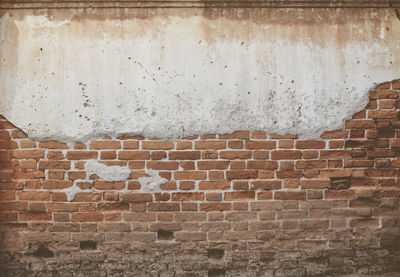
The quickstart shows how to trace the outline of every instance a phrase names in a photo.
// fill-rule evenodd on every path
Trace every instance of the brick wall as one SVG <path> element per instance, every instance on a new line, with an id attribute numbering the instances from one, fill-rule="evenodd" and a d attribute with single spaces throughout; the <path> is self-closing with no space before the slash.
<path id="1" fill-rule="evenodd" d="M 2 276 L 73 276 L 153 276 L 220 276 L 236 274 L 242 276 L 325 276 L 329 274 L 400 272 L 400 244 L 399 215 L 400 186 L 398 179 L 400 164 L 400 80 L 378 85 L 370 94 L 370 101 L 365 110 L 356 113 L 343 130 L 322 133 L 319 140 L 300 140 L 294 135 L 281 136 L 258 131 L 253 132 L 241 131 L 231 134 L 194 136 L 176 141 L 163 141 L 134 137 L 105 138 L 87 143 L 78 143 L 70 147 L 64 143 L 52 141 L 33 141 L 4 118 L 0 119 L 0 214 L 1 226 L 0 243 Z M 109 166 L 128 166 L 132 171 L 127 181 L 107 182 L 94 175 L 86 177 L 85 160 L 97 159 Z M 169 179 L 157 193 L 141 193 L 138 178 L 146 176 L 145 169 L 155 169 L 162 178 Z M 78 193 L 72 201 L 67 201 L 65 193 L 58 190 L 70 187 L 75 184 L 91 191 Z"/>

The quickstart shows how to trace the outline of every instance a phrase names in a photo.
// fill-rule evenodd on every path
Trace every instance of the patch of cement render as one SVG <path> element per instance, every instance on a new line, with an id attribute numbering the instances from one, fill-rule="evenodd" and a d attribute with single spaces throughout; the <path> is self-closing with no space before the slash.
<path id="1" fill-rule="evenodd" d="M 161 185 L 166 183 L 168 180 L 159 176 L 158 172 L 155 170 L 146 170 L 145 173 L 150 176 L 148 177 L 142 177 L 138 179 L 139 183 L 140 183 L 141 187 L 140 191 L 145 192 L 155 192 L 160 191 L 160 187 Z"/>
<path id="2" fill-rule="evenodd" d="M 100 177 L 102 180 L 107 181 L 126 181 L 131 173 L 131 170 L 126 166 L 108 166 L 95 160 L 88 160 L 85 165 L 85 169 L 87 173 L 87 177 L 89 178 L 90 176 L 94 174 Z"/>

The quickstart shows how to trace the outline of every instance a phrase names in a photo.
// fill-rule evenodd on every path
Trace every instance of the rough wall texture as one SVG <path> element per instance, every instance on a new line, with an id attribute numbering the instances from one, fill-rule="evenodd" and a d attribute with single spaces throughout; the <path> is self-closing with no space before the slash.
<path id="1" fill-rule="evenodd" d="M 307 276 L 355 273 L 359 274 L 392 272 L 400 274 L 399 190 L 400 146 L 400 80 L 379 85 L 370 95 L 368 106 L 354 115 L 343 130 L 323 133 L 319 140 L 299 140 L 294 135 L 280 136 L 258 131 L 241 131 L 228 135 L 208 135 L 188 137 L 177 141 L 152 140 L 140 137 L 103 138 L 86 144 L 78 143 L 71 147 L 56 141 L 33 141 L 3 117 L 0 122 L 0 176 L 1 260 L 2 276 L 181 276 Z M 117 168 L 105 170 L 97 162 L 110 166 L 128 167 L 131 171 L 128 180 Z M 78 192 L 70 202 L 63 190 L 74 185 L 85 191 Z M 106 171 L 102 178 L 119 178 L 119 181 L 104 181 L 94 173 L 99 168 Z M 140 192 L 144 185 L 153 184 L 159 189 L 154 192 Z"/>

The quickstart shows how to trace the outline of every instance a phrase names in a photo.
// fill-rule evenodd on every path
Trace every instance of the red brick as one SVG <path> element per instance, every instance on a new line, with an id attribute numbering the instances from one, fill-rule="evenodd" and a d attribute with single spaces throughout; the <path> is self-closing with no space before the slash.
<path id="1" fill-rule="evenodd" d="M 168 155 L 168 158 L 171 160 L 196 160 L 200 159 L 200 151 L 170 151 Z"/>
<path id="2" fill-rule="evenodd" d="M 95 141 L 91 142 L 89 148 L 92 149 L 120 149 L 121 147 L 121 143 L 118 141 L 111 141 L 108 140 L 104 141 Z"/>
<path id="3" fill-rule="evenodd" d="M 150 159 L 150 152 L 148 151 L 119 151 L 118 154 L 118 158 L 122 160 L 145 160 Z"/>
<path id="4" fill-rule="evenodd" d="M 375 126 L 375 122 L 372 120 L 350 120 L 346 121 L 346 128 L 349 129 L 373 129 Z"/>
<path id="5" fill-rule="evenodd" d="M 70 187 L 74 184 L 73 183 L 72 181 L 58 180 L 54 180 L 50 181 L 48 180 L 44 180 L 46 181 L 42 181 L 41 186 L 42 189 L 62 189 Z"/>
<path id="6" fill-rule="evenodd" d="M 116 151 L 101 151 L 100 156 L 101 159 L 103 160 L 116 159 L 117 155 L 116 156 Z"/>
<path id="7" fill-rule="evenodd" d="M 172 200 L 175 201 L 199 201 L 204 199 L 204 193 L 200 192 L 180 192 L 178 193 L 173 193 L 172 196 Z"/>
<path id="8" fill-rule="evenodd" d="M 299 169 L 307 169 L 322 168 L 326 168 L 327 163 L 326 160 L 309 160 L 305 161 L 297 161 L 296 164 L 296 168 Z"/>
<path id="9" fill-rule="evenodd" d="M 305 191 L 275 191 L 274 196 L 275 199 L 278 200 L 296 200 L 305 199 Z"/>
<path id="10" fill-rule="evenodd" d="M 247 159 L 251 158 L 251 151 L 221 151 L 220 154 L 220 158 L 223 159 L 230 159 L 228 160 L 237 159 Z"/>
<path id="11" fill-rule="evenodd" d="M 328 158 L 339 159 L 346 158 L 350 158 L 350 151 L 342 150 L 321 150 L 320 153 L 320 157 L 321 159 Z"/>
<path id="12" fill-rule="evenodd" d="M 227 169 L 229 165 L 229 161 L 198 161 L 197 163 L 199 171 L 200 170 L 218 169 Z"/>
<path id="13" fill-rule="evenodd" d="M 217 140 L 212 140 L 210 141 L 195 141 L 195 149 L 225 149 L 226 147 L 226 142 L 225 140 L 221 141 Z"/>
<path id="14" fill-rule="evenodd" d="M 255 192 L 253 191 L 238 191 L 234 192 L 226 192 L 225 195 L 224 199 L 228 201 L 231 200 L 251 200 L 255 199 Z"/>
<path id="15" fill-rule="evenodd" d="M 97 159 L 98 155 L 98 152 L 94 151 L 68 151 L 67 154 L 67 159 L 72 160 L 90 159 Z"/>
<path id="16" fill-rule="evenodd" d="M 71 221 L 74 222 L 99 222 L 103 220 L 103 214 L 99 213 L 72 213 Z"/>
<path id="17" fill-rule="evenodd" d="M 399 112 L 397 111 L 386 111 L 380 110 L 376 111 L 374 110 L 370 110 L 368 113 L 368 118 L 379 119 L 397 119 L 399 114 Z"/>
<path id="18" fill-rule="evenodd" d="M 246 141 L 245 145 L 246 149 L 275 149 L 276 147 L 276 142 L 274 141 Z"/>
<path id="19" fill-rule="evenodd" d="M 18 148 L 18 144 L 14 141 L 10 140 L 0 140 L 0 149 L 4 150 L 7 149 L 13 149 Z"/>
<path id="20" fill-rule="evenodd" d="M 40 149 L 41 150 L 16 150 L 12 151 L 12 157 L 16 159 L 32 159 L 43 158 L 44 156 L 44 150 Z M 0 148 L 1 150 L 1 146 Z"/>
<path id="21" fill-rule="evenodd" d="M 353 198 L 354 196 L 354 191 L 352 190 L 327 190 L 324 192 L 326 200 L 327 199 L 346 199 Z"/>
<path id="22" fill-rule="evenodd" d="M 289 178 L 287 179 L 296 178 L 300 178 L 302 177 L 302 173 L 301 170 L 278 170 L 280 171 L 276 171 L 276 176 L 278 179 L 282 179 Z"/>
<path id="23" fill-rule="evenodd" d="M 150 193 L 123 193 L 121 197 L 123 201 L 134 202 L 152 202 L 152 194 Z"/>
<path id="24" fill-rule="evenodd" d="M 139 147 L 139 141 L 135 140 L 131 141 L 127 140 L 129 141 L 124 141 L 123 144 L 123 148 L 126 149 L 138 149 Z"/>
<path id="25" fill-rule="evenodd" d="M 236 131 L 236 132 L 229 134 L 221 134 L 219 135 L 219 139 L 240 139 L 244 140 L 245 139 L 249 139 L 250 135 L 250 132 L 248 131 Z"/>
<path id="26" fill-rule="evenodd" d="M 178 171 L 174 172 L 174 178 L 177 180 L 203 180 L 207 178 L 207 172 L 199 171 Z"/>
<path id="27" fill-rule="evenodd" d="M 296 141 L 296 148 L 299 149 L 321 149 L 325 148 L 325 142 L 320 140 L 300 140 Z"/>
<path id="28" fill-rule="evenodd" d="M 228 211 L 232 210 L 232 204 L 230 203 L 200 203 L 200 211 Z"/>
<path id="29" fill-rule="evenodd" d="M 278 180 L 265 180 L 261 181 L 256 181 L 252 182 L 251 187 L 252 189 L 256 190 L 260 190 L 260 189 L 264 190 L 268 190 L 279 189 L 282 187 L 282 181 Z"/>
<path id="30" fill-rule="evenodd" d="M 41 160 L 40 162 L 39 160 L 39 169 L 58 169 L 69 170 L 71 166 L 71 162 L 69 161 L 45 161 Z"/>
<path id="31" fill-rule="evenodd" d="M 52 220 L 52 216 L 51 213 L 41 213 L 35 212 L 27 213 L 29 212 L 19 213 L 19 220 L 22 221 L 50 221 Z"/>
<path id="32" fill-rule="evenodd" d="M 199 189 L 202 190 L 226 190 L 230 189 L 230 182 L 228 181 L 222 180 L 224 181 L 201 181 L 199 184 Z"/>
<path id="33" fill-rule="evenodd" d="M 192 149 L 192 142 L 190 141 L 178 141 L 176 144 L 176 148 L 177 150 L 181 150 Z"/>
<path id="34" fill-rule="evenodd" d="M 274 169 L 278 168 L 278 163 L 275 161 L 248 161 L 247 164 L 247 168 L 250 169 Z"/>
<path id="35" fill-rule="evenodd" d="M 171 141 L 142 141 L 142 149 L 147 149 L 162 150 L 173 149 L 174 147 L 174 143 Z"/>
<path id="36" fill-rule="evenodd" d="M 40 148 L 57 149 L 67 149 L 69 148 L 66 143 L 62 143 L 57 141 L 52 140 L 50 141 L 45 141 L 39 142 L 39 146 Z"/>
<path id="37" fill-rule="evenodd" d="M 346 139 L 348 136 L 348 131 L 346 130 L 339 130 L 335 131 L 330 131 L 324 132 L 321 136 L 321 138 L 326 139 Z"/>
<path id="38" fill-rule="evenodd" d="M 235 171 L 226 171 L 226 177 L 228 180 L 237 179 L 255 179 L 258 177 L 258 173 L 257 170 L 239 171 L 241 170 Z"/>
<path id="39" fill-rule="evenodd" d="M 369 97 L 369 98 L 374 100 L 379 99 L 397 99 L 398 97 L 398 93 L 394 91 L 386 90 L 388 91 L 371 91 Z"/>
<path id="40" fill-rule="evenodd" d="M 276 150 L 271 152 L 271 159 L 276 160 L 295 159 L 300 159 L 302 155 L 301 151 L 295 150 Z"/>
<path id="41" fill-rule="evenodd" d="M 148 207 L 149 211 L 178 211 L 180 210 L 180 206 L 179 203 L 150 203 Z"/>
<path id="42" fill-rule="evenodd" d="M 179 163 L 174 161 L 150 161 L 148 162 L 147 163 L 147 167 L 148 169 L 165 170 L 177 170 L 179 167 Z"/>
<path id="43" fill-rule="evenodd" d="M 228 148 L 235 149 L 242 149 L 243 147 L 243 141 L 241 140 L 230 140 L 232 141 L 228 141 Z"/>

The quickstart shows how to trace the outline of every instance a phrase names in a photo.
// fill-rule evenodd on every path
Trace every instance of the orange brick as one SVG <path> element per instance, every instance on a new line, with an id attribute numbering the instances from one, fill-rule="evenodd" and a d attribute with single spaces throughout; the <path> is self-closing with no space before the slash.
<path id="1" fill-rule="evenodd" d="M 148 169 L 165 170 L 177 170 L 179 166 L 179 163 L 174 161 L 150 161 L 148 162 L 147 163 L 147 167 Z"/>
<path id="2" fill-rule="evenodd" d="M 250 159 L 252 154 L 251 151 L 221 151 L 220 154 L 220 158 L 223 159 L 227 159 L 231 160 L 236 159 Z"/>
<path id="3" fill-rule="evenodd" d="M 196 160 L 200 159 L 200 151 L 171 151 L 170 153 L 169 151 L 168 158 L 171 160 Z"/>
<path id="4" fill-rule="evenodd" d="M 237 179 L 255 179 L 258 177 L 258 173 L 257 170 L 251 170 L 243 171 L 237 170 L 239 171 L 233 170 L 229 170 L 231 171 L 226 171 L 226 177 L 228 180 Z"/>
<path id="5" fill-rule="evenodd" d="M 51 140 L 49 141 L 45 141 L 39 142 L 39 146 L 40 148 L 57 149 L 67 149 L 69 148 L 66 143 L 62 143 L 57 141 Z"/>
<path id="6" fill-rule="evenodd" d="M 372 110 L 368 112 L 368 118 L 379 119 L 397 119 L 399 115 L 399 112 L 397 111 L 386 111 L 380 110 L 376 111 Z"/>
<path id="7" fill-rule="evenodd" d="M 200 170 L 217 169 L 227 169 L 229 166 L 229 161 L 198 161 L 197 163 L 199 171 Z"/>
<path id="8" fill-rule="evenodd" d="M 305 191 L 275 191 L 274 198 L 277 200 L 296 200 L 305 199 Z"/>
<path id="9" fill-rule="evenodd" d="M 92 149 L 120 149 L 121 147 L 121 143 L 118 141 L 111 141 L 108 140 L 104 141 L 95 141 L 91 142 L 89 148 Z"/>
<path id="10" fill-rule="evenodd" d="M 223 180 L 225 181 L 201 181 L 199 184 L 199 189 L 202 190 L 228 190 L 230 187 L 230 183 L 231 182 Z"/>
<path id="11" fill-rule="evenodd" d="M 302 155 L 301 151 L 295 150 L 275 150 L 271 152 L 271 159 L 276 160 L 295 159 L 300 159 Z"/>
<path id="12" fill-rule="evenodd" d="M 41 213 L 35 212 L 27 213 L 29 212 L 19 213 L 19 220 L 22 221 L 50 221 L 52 220 L 52 216 L 51 213 Z"/>
<path id="13" fill-rule="evenodd" d="M 174 143 L 170 141 L 142 141 L 142 149 L 147 149 L 162 150 L 173 149 L 174 147 Z"/>
<path id="14" fill-rule="evenodd" d="M 325 148 L 325 142 L 320 140 L 300 140 L 296 141 L 296 148 L 299 149 L 321 149 Z"/>
<path id="15" fill-rule="evenodd" d="M 372 120 L 350 120 L 346 121 L 346 125 L 345 123 L 347 129 L 373 129 L 375 126 L 375 122 Z"/>
<path id="16" fill-rule="evenodd" d="M 99 222 L 103 220 L 103 214 L 101 213 L 72 213 L 71 221 L 74 222 Z"/>
<path id="17" fill-rule="evenodd" d="M 40 149 L 38 150 L 16 150 L 12 151 L 12 157 L 16 159 L 32 159 L 43 158 L 44 156 L 44 150 Z"/>
<path id="18" fill-rule="evenodd" d="M 120 190 L 125 188 L 126 187 L 126 183 L 124 182 L 113 182 L 101 181 L 97 181 L 95 182 L 94 183 L 94 187 L 99 190 Z"/>
<path id="19" fill-rule="evenodd" d="M 207 178 L 207 172 L 199 171 L 178 171 L 174 172 L 174 178 L 177 180 L 203 180 Z"/>
<path id="20" fill-rule="evenodd" d="M 176 148 L 177 150 L 181 150 L 192 149 L 192 142 L 190 141 L 178 141 L 176 144 Z"/>
<path id="21" fill-rule="evenodd" d="M 180 193 L 173 193 L 172 196 L 172 200 L 175 201 L 199 201 L 204 199 L 204 193 L 200 192 L 182 192 Z"/>
<path id="22" fill-rule="evenodd" d="M 200 203 L 200 211 L 228 211 L 232 210 L 232 204 L 230 203 Z"/>
<path id="23" fill-rule="evenodd" d="M 228 201 L 231 200 L 251 200 L 255 199 L 255 192 L 253 191 L 238 191 L 234 192 L 226 192 L 225 195 L 224 199 Z"/>
<path id="24" fill-rule="evenodd" d="M 221 141 L 217 140 L 212 140 L 210 141 L 195 141 L 195 149 L 225 149 L 226 147 L 226 142 L 225 140 Z"/>
<path id="25" fill-rule="evenodd" d="M 46 192 L 30 191 L 26 191 L 22 192 L 19 192 L 18 197 L 19 195 L 19 200 L 23 200 L 40 201 L 46 201 L 50 200 L 50 192 Z"/>
<path id="26" fill-rule="evenodd" d="M 248 161 L 247 164 L 247 168 L 250 169 L 277 169 L 278 167 L 278 163 L 275 161 Z"/>
<path id="27" fill-rule="evenodd" d="M 130 140 L 126 141 L 124 141 L 123 144 L 123 148 L 126 149 L 138 149 L 139 147 L 139 141 L 135 140 L 132 141 Z"/>
<path id="28" fill-rule="evenodd" d="M 103 160 L 116 159 L 116 151 L 101 151 L 100 156 L 101 159 Z"/>
<path id="29" fill-rule="evenodd" d="M 275 149 L 276 147 L 276 142 L 274 141 L 246 141 L 245 145 L 246 149 Z"/>
<path id="30" fill-rule="evenodd" d="M 67 159 L 72 160 L 90 159 L 97 159 L 98 155 L 98 152 L 94 151 L 68 151 L 67 154 Z"/>
<path id="31" fill-rule="evenodd" d="M 145 160 L 150 159 L 150 152 L 148 151 L 119 151 L 118 154 L 118 158 L 122 160 Z"/>

